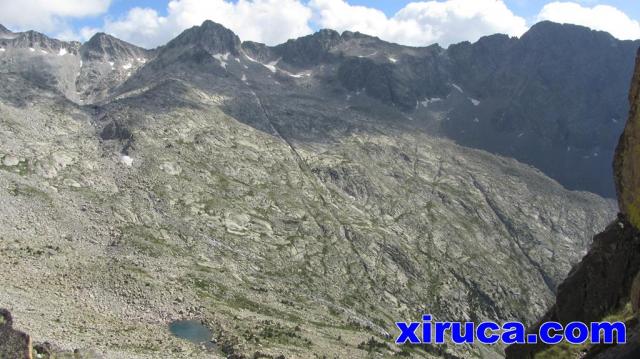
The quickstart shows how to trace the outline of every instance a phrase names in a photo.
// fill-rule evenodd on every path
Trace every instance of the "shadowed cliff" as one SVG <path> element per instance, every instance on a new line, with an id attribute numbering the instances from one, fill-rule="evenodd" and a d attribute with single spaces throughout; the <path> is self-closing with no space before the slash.
<path id="1" fill-rule="evenodd" d="M 638 358 L 640 354 L 639 324 L 637 318 L 640 299 L 640 280 L 637 275 L 640 269 L 640 179 L 640 51 L 639 51 L 629 97 L 630 105 L 629 118 L 617 148 L 613 167 L 620 212 L 618 218 L 603 232 L 595 236 L 592 248 L 579 264 L 573 268 L 564 282 L 559 285 L 555 304 L 529 332 L 537 333 L 542 322 L 556 321 L 565 325 L 570 322 L 577 321 L 588 323 L 594 321 L 624 321 L 627 325 L 627 345 L 596 345 L 570 346 L 561 344 L 551 347 L 545 344 L 527 345 L 514 345 L 507 348 L 506 355 L 508 359 L 577 357 L 586 358 Z"/>

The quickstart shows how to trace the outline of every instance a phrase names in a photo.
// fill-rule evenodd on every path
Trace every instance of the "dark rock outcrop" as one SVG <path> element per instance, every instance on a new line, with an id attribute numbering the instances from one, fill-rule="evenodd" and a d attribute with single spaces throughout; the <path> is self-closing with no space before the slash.
<path id="1" fill-rule="evenodd" d="M 150 51 L 144 49 L 131 44 L 104 33 L 96 33 L 89 41 L 82 45 L 81 50 L 80 50 L 83 60 L 88 61 L 96 60 L 111 61 L 128 61 L 131 59 L 145 58 L 149 55 Z"/>
<path id="2" fill-rule="evenodd" d="M 294 40 L 290 40 L 283 44 L 276 47 L 275 50 L 281 55 L 283 60 L 293 65 L 302 67 L 306 66 L 315 65 L 322 62 L 330 61 L 333 57 L 330 50 L 342 41 L 341 35 L 337 31 L 324 29 L 314 34 L 299 38 Z"/>
<path id="3" fill-rule="evenodd" d="M 32 359 L 32 352 L 31 339 L 27 334 L 13 329 L 13 320 L 9 311 L 4 309 L 0 309 L 0 358 L 13 359 Z"/>
<path id="4" fill-rule="evenodd" d="M 639 51 L 636 65 L 636 69 L 629 97 L 630 103 L 630 115 L 617 149 L 614 165 L 617 192 L 620 210 L 626 215 L 634 226 L 640 229 L 640 51 Z"/>

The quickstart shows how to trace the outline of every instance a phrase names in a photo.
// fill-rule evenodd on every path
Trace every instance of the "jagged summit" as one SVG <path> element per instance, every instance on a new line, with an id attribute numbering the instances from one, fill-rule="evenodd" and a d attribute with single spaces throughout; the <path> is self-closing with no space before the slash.
<path id="1" fill-rule="evenodd" d="M 186 30 L 177 37 L 169 42 L 164 49 L 166 51 L 177 48 L 182 47 L 196 46 L 201 48 L 212 54 L 225 53 L 230 53 L 237 56 L 240 52 L 241 42 L 239 38 L 234 32 L 223 26 L 207 19 L 202 25 L 193 27 Z"/>
<path id="2" fill-rule="evenodd" d="M 337 31 L 326 29 L 322 29 L 315 33 L 297 39 L 293 39 L 275 47 L 275 51 L 281 55 L 284 61 L 294 65 L 300 66 L 316 64 L 328 60 L 330 55 L 329 50 L 344 41 L 341 36 Z"/>
<path id="3" fill-rule="evenodd" d="M 0 29 L 0 34 L 4 35 L 0 40 L 0 44 L 4 47 L 20 48 L 21 49 L 39 50 L 46 53 L 76 53 L 81 44 L 74 41 L 70 42 L 62 41 L 52 38 L 42 33 L 32 30 L 24 32 L 14 33 L 7 30 L 3 26 L 3 29 Z M 5 30 L 8 32 L 3 32 Z"/>
<path id="4" fill-rule="evenodd" d="M 97 33 L 88 41 L 82 45 L 81 52 L 82 55 L 85 60 L 98 60 L 98 59 L 114 61 L 115 60 L 125 60 L 143 58 L 147 56 L 149 51 L 104 33 Z"/>
<path id="5" fill-rule="evenodd" d="M 526 33 L 522 35 L 521 39 L 525 41 L 531 39 L 554 39 L 558 40 L 563 39 L 572 39 L 575 43 L 577 39 L 586 37 L 607 38 L 611 40 L 615 39 L 612 35 L 607 32 L 595 30 L 584 26 L 571 24 L 565 24 L 548 21 L 542 21 L 533 25 Z"/>
<path id="6" fill-rule="evenodd" d="M 352 32 L 354 31 L 344 31 L 341 36 L 346 39 L 358 38 L 371 39 L 380 39 L 377 37 L 373 36 L 362 33 L 358 31 Z"/>

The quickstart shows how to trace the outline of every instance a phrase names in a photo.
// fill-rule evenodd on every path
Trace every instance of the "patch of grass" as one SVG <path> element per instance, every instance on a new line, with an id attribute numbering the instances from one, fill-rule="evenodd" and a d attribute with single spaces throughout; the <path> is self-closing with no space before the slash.
<path id="1" fill-rule="evenodd" d="M 235 295 L 231 301 L 227 303 L 231 307 L 243 309 L 268 316 L 281 319 L 291 321 L 289 322 L 302 323 L 306 321 L 291 312 L 286 312 L 263 304 L 255 302 L 242 295 Z"/>
<path id="2" fill-rule="evenodd" d="M 270 321 L 266 321 L 262 323 L 265 325 L 258 334 L 258 336 L 267 342 L 280 344 L 283 345 L 289 345 L 307 348 L 313 344 L 309 339 L 302 337 L 298 332 L 300 327 L 290 328 L 284 326 L 279 323 L 274 323 Z"/>
<path id="3" fill-rule="evenodd" d="M 358 349 L 364 350 L 368 352 L 379 352 L 385 350 L 391 350 L 391 349 L 387 343 L 377 341 L 374 337 L 370 337 L 369 341 L 363 342 L 362 342 L 358 345 Z"/>
<path id="4" fill-rule="evenodd" d="M 134 225 L 122 228 L 123 237 L 128 244 L 151 257 L 158 258 L 167 255 L 176 255 L 180 253 L 181 249 L 156 235 L 160 229 L 155 229 L 143 226 L 132 226 Z"/>
<path id="5" fill-rule="evenodd" d="M 580 357 L 580 353 L 586 351 L 587 347 L 586 345 L 574 345 L 563 342 L 562 343 L 552 346 L 540 353 L 535 356 L 536 359 L 547 359 L 570 358 L 576 358 Z"/>
<path id="6" fill-rule="evenodd" d="M 591 346 L 587 344 L 577 345 L 569 344 L 565 342 L 559 343 L 561 344 L 554 345 L 535 355 L 535 359 L 546 359 L 569 358 L 576 358 L 581 357 L 581 353 L 588 351 Z M 629 302 L 624 307 L 604 317 L 600 322 L 626 322 L 633 319 L 634 315 Z"/>
<path id="7" fill-rule="evenodd" d="M 13 187 L 9 189 L 9 193 L 14 196 L 19 196 L 30 197 L 35 199 L 39 199 L 43 200 L 46 204 L 52 205 L 53 201 L 49 194 L 37 188 L 28 185 L 20 184 L 15 183 Z"/>
<path id="8" fill-rule="evenodd" d="M 28 162 L 24 160 L 20 161 L 17 165 L 13 166 L 5 166 L 3 163 L 4 156 L 0 159 L 0 170 L 11 172 L 18 174 L 22 176 L 26 176 L 32 173 L 32 172 L 29 167 Z"/>

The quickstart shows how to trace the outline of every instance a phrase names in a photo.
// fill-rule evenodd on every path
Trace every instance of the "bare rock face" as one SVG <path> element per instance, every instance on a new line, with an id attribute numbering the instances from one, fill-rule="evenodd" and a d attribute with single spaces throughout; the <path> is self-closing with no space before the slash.
<path id="1" fill-rule="evenodd" d="M 31 339 L 27 334 L 13 329 L 12 326 L 12 317 L 9 311 L 4 309 L 0 309 L 0 358 L 14 358 L 18 359 L 27 358 L 32 359 L 32 352 Z"/>
<path id="2" fill-rule="evenodd" d="M 614 167 L 616 187 L 620 210 L 627 216 L 629 220 L 636 228 L 640 228 L 640 50 L 639 55 L 636 61 L 636 67 L 629 97 L 630 105 L 630 112 L 629 119 L 620 140 L 616 153 Z"/>

